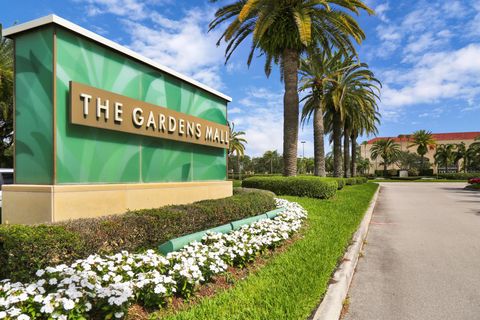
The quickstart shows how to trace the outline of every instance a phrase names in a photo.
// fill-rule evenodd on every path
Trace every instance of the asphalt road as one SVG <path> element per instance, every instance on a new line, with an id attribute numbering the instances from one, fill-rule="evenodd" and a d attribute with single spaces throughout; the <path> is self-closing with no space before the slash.
<path id="1" fill-rule="evenodd" d="M 364 250 L 364 256 L 359 260 L 349 293 L 349 307 L 344 319 L 365 320 L 413 319 L 434 320 L 480 319 L 480 192 L 462 190 L 465 184 L 459 183 L 381 183 L 381 191 L 372 219 Z"/>

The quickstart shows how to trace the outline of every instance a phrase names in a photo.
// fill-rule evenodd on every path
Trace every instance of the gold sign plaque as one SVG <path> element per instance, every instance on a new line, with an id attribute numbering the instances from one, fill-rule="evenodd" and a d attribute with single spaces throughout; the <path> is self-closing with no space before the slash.
<path id="1" fill-rule="evenodd" d="M 138 100 L 76 82 L 70 81 L 70 116 L 72 124 L 81 125 L 130 133 L 155 137 L 222 148 L 228 148 L 229 134 L 228 126 L 213 122 Z"/>

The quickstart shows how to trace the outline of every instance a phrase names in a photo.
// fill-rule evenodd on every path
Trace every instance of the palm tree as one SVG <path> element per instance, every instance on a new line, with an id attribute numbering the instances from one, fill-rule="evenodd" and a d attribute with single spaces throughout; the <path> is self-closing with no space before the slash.
<path id="1" fill-rule="evenodd" d="M 273 161 L 278 159 L 278 154 L 277 150 L 272 150 L 274 151 L 266 151 L 263 156 L 264 159 L 268 162 L 269 162 L 270 166 L 270 174 L 274 173 L 273 172 Z"/>
<path id="2" fill-rule="evenodd" d="M 395 162 L 400 153 L 400 145 L 390 138 L 385 139 L 380 139 L 374 143 L 371 149 L 371 158 L 375 161 L 378 157 L 382 157 L 384 170 L 384 176 L 387 176 L 387 166 Z"/>
<path id="3" fill-rule="evenodd" d="M 305 101 L 302 111 L 301 120 L 302 124 L 308 123 L 313 115 L 314 143 L 314 175 L 319 176 L 326 176 L 325 165 L 324 134 L 324 120 L 323 116 L 324 110 L 324 97 L 326 81 L 326 76 L 329 65 L 332 61 L 326 51 L 314 50 L 307 58 L 303 58 L 300 63 L 300 86 L 299 91 L 308 91 L 302 101 Z"/>
<path id="4" fill-rule="evenodd" d="M 475 170 L 479 170 L 480 168 L 480 136 L 476 138 L 475 139 L 476 142 L 470 144 L 467 150 L 465 155 L 464 166 L 465 172 L 470 169 Z"/>
<path id="5" fill-rule="evenodd" d="M 443 144 L 438 146 L 435 155 L 434 154 L 435 163 L 439 165 L 443 165 L 445 168 L 445 173 L 448 173 L 448 168 L 450 165 L 455 163 L 455 159 L 456 155 L 455 152 L 456 146 L 452 144 Z"/>
<path id="6" fill-rule="evenodd" d="M 380 115 L 378 111 L 378 107 L 375 98 L 368 103 L 366 98 L 365 105 L 362 107 L 357 107 L 354 112 L 350 114 L 349 121 L 349 125 L 351 132 L 350 138 L 351 140 L 351 161 L 350 170 L 351 176 L 357 176 L 357 167 L 356 169 L 357 161 L 357 139 L 359 135 L 368 134 L 377 134 L 378 132 L 377 126 L 380 122 Z"/>
<path id="7" fill-rule="evenodd" d="M 348 124 L 348 117 L 359 110 L 366 109 L 376 109 L 380 83 L 374 76 L 373 72 L 368 69 L 368 65 L 364 63 L 360 63 L 354 55 L 346 56 L 340 53 L 332 55 L 333 62 L 327 76 L 327 87 L 324 98 L 325 108 L 325 125 L 326 131 L 331 133 L 331 138 L 333 142 L 334 164 L 334 176 L 338 177 L 342 176 L 342 145 L 341 141 L 342 133 L 344 137 L 344 155 L 343 159 L 346 176 L 350 167 L 349 144 L 352 129 Z"/>
<path id="8" fill-rule="evenodd" d="M 454 163 L 455 163 L 457 167 L 457 171 L 461 171 L 460 160 L 464 160 L 462 164 L 464 172 L 466 172 L 467 149 L 464 142 L 462 142 L 456 145 L 456 149 Z"/>
<path id="9" fill-rule="evenodd" d="M 245 135 L 245 131 L 235 131 L 235 127 L 234 129 L 235 124 L 232 122 L 231 126 L 229 121 L 228 125 L 230 129 L 229 144 L 228 155 L 229 157 L 235 153 L 236 153 L 237 157 L 238 170 L 239 174 L 239 178 L 241 181 L 241 174 L 240 159 L 244 156 L 245 148 L 245 144 L 248 144 L 247 143 L 246 139 L 242 137 Z"/>
<path id="10" fill-rule="evenodd" d="M 436 142 L 431 132 L 429 131 L 423 130 L 419 130 L 414 132 L 411 138 L 412 138 L 412 142 L 408 147 L 408 148 L 412 147 L 417 146 L 417 152 L 421 157 L 420 170 L 424 170 L 424 158 L 425 154 L 427 154 L 429 149 L 434 148 Z"/>
<path id="11" fill-rule="evenodd" d="M 355 20 L 348 12 L 358 14 L 361 8 L 370 14 L 374 12 L 360 0 L 324 0 L 320 1 L 304 0 L 238 0 L 217 10 L 214 20 L 210 24 L 210 31 L 226 21 L 231 22 L 222 34 L 217 45 L 223 41 L 227 43 L 225 55 L 227 61 L 242 42 L 251 35 L 252 42 L 247 64 L 250 65 L 256 50 L 266 57 L 265 68 L 266 76 L 270 74 L 273 62 L 280 65 L 281 77 L 284 82 L 284 137 L 283 141 L 284 175 L 289 176 L 296 175 L 297 171 L 298 127 L 299 118 L 298 75 L 299 62 L 301 54 L 311 47 L 327 48 L 333 45 L 345 51 L 354 52 L 355 49 L 351 41 L 351 36 L 359 44 L 366 36 Z M 209 0 L 214 3 L 219 0 Z"/>

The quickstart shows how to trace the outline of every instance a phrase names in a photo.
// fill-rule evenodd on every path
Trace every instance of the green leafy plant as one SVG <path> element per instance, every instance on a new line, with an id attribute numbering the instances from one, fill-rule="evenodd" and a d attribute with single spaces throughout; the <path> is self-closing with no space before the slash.
<path id="1" fill-rule="evenodd" d="M 166 206 L 161 208 L 133 211 L 125 214 L 91 219 L 78 219 L 52 225 L 23 226 L 17 225 L 0 225 L 0 279 L 8 278 L 21 281 L 28 280 L 37 269 L 50 265 L 60 263 L 69 263 L 95 253 L 102 254 L 112 254 L 125 250 L 131 252 L 140 252 L 147 249 L 155 248 L 161 243 L 173 238 L 210 228 L 247 217 L 257 215 L 275 209 L 275 202 L 273 194 L 261 191 L 251 192 L 241 191 L 231 197 L 215 200 L 206 200 L 187 205 Z"/>
<path id="2" fill-rule="evenodd" d="M 333 179 L 323 178 L 311 176 L 310 177 L 304 176 L 298 177 L 253 177 L 246 179 L 241 183 L 243 187 L 255 188 L 269 190 L 279 195 L 291 195 L 326 199 L 334 196 L 339 186 L 337 181 Z"/>

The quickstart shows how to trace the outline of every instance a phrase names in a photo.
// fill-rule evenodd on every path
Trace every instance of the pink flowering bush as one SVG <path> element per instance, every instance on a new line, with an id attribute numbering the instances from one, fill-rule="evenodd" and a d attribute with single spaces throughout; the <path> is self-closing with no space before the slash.
<path id="1" fill-rule="evenodd" d="M 476 177 L 478 178 L 472 178 L 468 180 L 468 183 L 471 184 L 480 184 L 480 177 Z"/>

